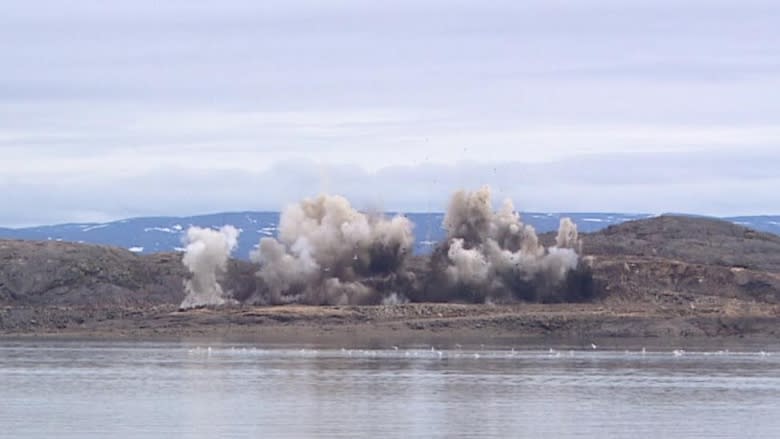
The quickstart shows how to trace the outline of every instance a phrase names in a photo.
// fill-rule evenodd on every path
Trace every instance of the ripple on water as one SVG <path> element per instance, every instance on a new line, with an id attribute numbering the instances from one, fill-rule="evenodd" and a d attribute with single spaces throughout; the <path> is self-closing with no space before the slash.
<path id="1" fill-rule="evenodd" d="M 4 432 L 14 437 L 183 437 L 386 437 L 504 437 L 508 436 L 599 437 L 780 437 L 777 409 L 780 405 L 780 355 L 766 350 L 743 351 L 676 349 L 578 349 L 551 347 L 540 349 L 443 348 L 432 346 L 416 348 L 364 349 L 348 347 L 333 349 L 306 346 L 266 349 L 250 344 L 87 342 L 21 342 L 0 343 L 0 379 L 3 401 L 0 420 Z"/>

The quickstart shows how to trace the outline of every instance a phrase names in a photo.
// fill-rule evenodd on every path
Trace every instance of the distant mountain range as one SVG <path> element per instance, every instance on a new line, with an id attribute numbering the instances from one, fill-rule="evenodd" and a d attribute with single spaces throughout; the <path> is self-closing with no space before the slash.
<path id="1" fill-rule="evenodd" d="M 148 217 L 128 219 L 105 223 L 91 223 L 63 224 L 14 229 L 0 228 L 0 238 L 38 240 L 57 240 L 111 245 L 128 249 L 133 252 L 146 253 L 164 252 L 181 250 L 183 234 L 189 226 L 214 227 L 230 224 L 240 229 L 239 247 L 234 255 L 245 260 L 262 237 L 276 236 L 279 212 L 231 212 L 185 217 Z M 541 233 L 557 230 L 560 217 L 571 217 L 582 232 L 593 232 L 614 224 L 654 216 L 647 214 L 600 213 L 546 213 L 528 212 L 522 214 L 523 221 L 532 225 Z M 423 253 L 429 251 L 433 245 L 445 236 L 442 227 L 443 213 L 412 213 L 405 215 L 415 224 L 416 252 Z M 757 230 L 780 234 L 780 216 L 739 216 L 722 219 Z"/>

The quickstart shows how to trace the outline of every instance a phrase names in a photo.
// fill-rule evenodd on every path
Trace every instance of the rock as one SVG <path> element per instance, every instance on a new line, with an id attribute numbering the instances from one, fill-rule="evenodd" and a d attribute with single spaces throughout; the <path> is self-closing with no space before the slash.
<path id="1" fill-rule="evenodd" d="M 597 293 L 589 300 L 657 303 L 674 302 L 696 302 L 695 307 L 706 297 L 721 297 L 761 303 L 780 304 L 780 236 L 753 231 L 724 221 L 691 217 L 664 216 L 629 222 L 584 236 L 584 263 L 592 274 L 593 286 Z M 189 274 L 181 262 L 181 255 L 174 253 L 142 255 L 114 247 L 49 241 L 0 240 L 0 306 L 29 307 L 58 306 L 129 307 L 149 307 L 159 305 L 179 305 L 184 297 L 183 282 Z M 258 267 L 245 261 L 231 260 L 221 285 L 239 302 L 249 302 L 259 287 L 255 273 Z M 415 256 L 409 259 L 416 279 L 424 279 L 428 265 L 425 257 Z M 422 316 L 434 315 L 430 308 L 424 306 L 408 310 Z M 554 240 L 554 234 L 542 235 L 541 240 Z M 409 288 L 419 288 L 418 282 L 410 282 Z"/>

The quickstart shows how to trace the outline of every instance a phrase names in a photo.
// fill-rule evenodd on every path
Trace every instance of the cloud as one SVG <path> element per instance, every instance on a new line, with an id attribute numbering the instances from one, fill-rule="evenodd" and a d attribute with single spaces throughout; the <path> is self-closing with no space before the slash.
<path id="1" fill-rule="evenodd" d="M 776 212 L 770 187 L 776 180 L 780 108 L 780 56 L 777 51 L 779 3 L 772 1 L 656 1 L 528 2 L 401 1 L 384 4 L 344 0 L 325 3 L 310 0 L 270 3 L 241 0 L 191 2 L 142 0 L 108 6 L 89 0 L 25 2 L 10 0 L 0 16 L 0 157 L 0 195 L 6 202 L 0 214 L 1 225 L 251 208 L 278 209 L 288 202 L 325 190 L 343 192 L 359 203 L 396 209 L 441 210 L 449 190 L 486 183 L 513 196 L 523 210 L 675 210 L 708 213 Z M 204 192 L 203 202 L 188 199 L 184 186 Z M 232 193 L 216 196 L 227 186 Z"/>
<path id="2" fill-rule="evenodd" d="M 720 215 L 778 213 L 776 188 L 780 180 L 776 172 L 780 165 L 780 152 L 747 152 L 737 157 L 729 153 L 656 153 L 582 156 L 548 163 L 488 163 L 428 164 L 388 167 L 371 172 L 354 165 L 327 165 L 304 159 L 279 162 L 262 171 L 194 169 L 173 166 L 127 176 L 101 175 L 58 179 L 56 175 L 42 175 L 38 181 L 0 178 L 0 192 L 6 194 L 6 201 L 0 211 L 0 225 L 14 225 L 116 219 L 131 216 L 160 215 L 181 215 L 232 210 L 281 210 L 285 205 L 305 197 L 327 192 L 347 196 L 357 208 L 399 211 L 444 211 L 449 194 L 456 188 L 492 185 L 496 199 L 512 198 L 520 210 L 551 211 L 683 212 Z"/>

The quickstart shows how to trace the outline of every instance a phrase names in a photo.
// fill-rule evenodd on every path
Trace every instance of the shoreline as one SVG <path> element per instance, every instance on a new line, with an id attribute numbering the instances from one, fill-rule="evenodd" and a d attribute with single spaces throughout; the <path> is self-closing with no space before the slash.
<path id="1" fill-rule="evenodd" d="M 355 346 L 374 348 L 390 348 L 394 346 L 438 346 L 445 347 L 490 345 L 499 346 L 564 345 L 574 348 L 589 348 L 592 343 L 615 346 L 636 345 L 636 340 L 647 346 L 675 346 L 694 341 L 700 344 L 780 343 L 780 306 L 728 300 L 706 307 L 642 303 L 527 304 L 509 305 L 412 304 L 379 306 L 287 306 L 265 307 L 240 306 L 179 311 L 171 305 L 139 308 L 65 307 L 0 307 L 0 340 L 21 339 L 85 339 L 171 341 L 204 340 L 288 345 Z"/>

